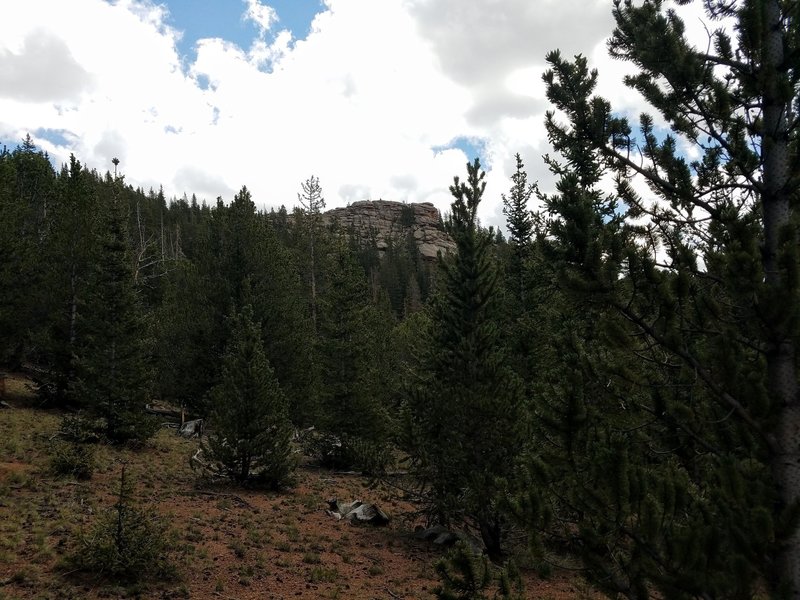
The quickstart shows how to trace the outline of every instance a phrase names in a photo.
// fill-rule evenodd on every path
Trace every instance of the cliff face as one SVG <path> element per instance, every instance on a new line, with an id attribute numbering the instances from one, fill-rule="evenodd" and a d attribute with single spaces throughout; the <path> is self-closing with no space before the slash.
<path id="1" fill-rule="evenodd" d="M 436 261 L 438 251 L 445 253 L 455 250 L 456 245 L 446 232 L 441 228 L 439 211 L 430 203 L 403 203 L 383 200 L 355 202 L 346 207 L 331 209 L 323 214 L 326 223 L 337 222 L 345 230 L 353 230 L 364 242 L 374 237 L 379 252 L 384 252 L 390 239 L 398 242 L 406 239 L 409 234 L 413 236 L 420 254 L 425 260 Z"/>

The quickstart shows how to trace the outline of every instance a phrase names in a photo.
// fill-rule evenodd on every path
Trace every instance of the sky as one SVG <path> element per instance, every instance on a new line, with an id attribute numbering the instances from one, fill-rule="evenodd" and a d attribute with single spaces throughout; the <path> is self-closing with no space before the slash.
<path id="1" fill-rule="evenodd" d="M 465 164 L 478 156 L 487 172 L 487 188 L 479 216 L 486 225 L 504 224 L 501 195 L 509 191 L 516 153 L 521 154 L 530 178 L 546 189 L 553 184 L 540 157 L 550 151 L 543 125 L 547 104 L 541 79 L 547 51 L 558 48 L 568 57 L 582 52 L 600 72 L 598 92 L 610 100 L 618 113 L 635 115 L 643 106 L 640 98 L 619 83 L 628 66 L 608 58 L 604 42 L 613 29 L 612 0 L 264 0 L 0 0 L 0 142 L 14 148 L 27 134 L 61 166 L 73 152 L 88 168 L 110 171 L 115 156 L 127 183 L 148 190 L 162 186 L 168 198 L 192 194 L 212 204 L 220 196 L 226 203 L 246 184 L 260 209 L 296 206 L 301 183 L 312 175 L 319 177 L 329 209 L 368 198 L 432 203 L 447 212 L 451 199 L 448 190 L 454 175 L 466 176 Z"/>

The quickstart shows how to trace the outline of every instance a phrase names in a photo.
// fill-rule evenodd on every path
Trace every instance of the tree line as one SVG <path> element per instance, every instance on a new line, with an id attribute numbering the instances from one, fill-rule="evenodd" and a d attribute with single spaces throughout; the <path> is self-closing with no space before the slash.
<path id="1" fill-rule="evenodd" d="M 772 597 L 800 597 L 800 448 L 797 368 L 800 165 L 800 32 L 797 3 L 781 0 L 703 1 L 709 44 L 692 46 L 679 15 L 662 0 L 618 1 L 613 9 L 616 26 L 607 44 L 610 54 L 637 67 L 624 81 L 651 106 L 635 126 L 595 92 L 597 77 L 585 58 L 549 53 L 544 80 L 551 105 L 545 124 L 554 154 L 543 157 L 557 183 L 552 194 L 529 182 L 521 156 L 503 198 L 509 239 L 481 226 L 476 215 L 486 187 L 478 160 L 451 184 L 452 206 L 443 224 L 458 246 L 431 276 L 402 240 L 383 256 L 318 218 L 324 203 L 319 179 L 302 183 L 299 209 L 259 213 L 247 189 L 213 206 L 131 188 L 121 177 L 87 171 L 74 157 L 57 173 L 29 139 L 0 156 L 0 332 L 5 365 L 35 364 L 42 394 L 54 404 L 83 407 L 97 433 L 112 441 L 144 440 L 150 432 L 140 408 L 149 397 L 165 398 L 212 418 L 227 437 L 209 437 L 207 446 L 240 482 L 257 472 L 278 488 L 290 478 L 286 452 L 291 428 L 315 427 L 305 448 L 326 464 L 355 466 L 380 478 L 394 459 L 405 461 L 411 482 L 405 489 L 428 522 L 469 529 L 479 535 L 489 557 L 500 564 L 523 543 L 540 568 L 569 563 L 611 597 L 745 598 L 765 589 Z"/>

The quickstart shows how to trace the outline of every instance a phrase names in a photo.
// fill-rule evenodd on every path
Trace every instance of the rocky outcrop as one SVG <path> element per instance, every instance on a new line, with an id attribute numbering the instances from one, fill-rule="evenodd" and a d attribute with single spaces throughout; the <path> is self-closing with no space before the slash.
<path id="1" fill-rule="evenodd" d="M 456 244 L 442 228 L 439 212 L 432 203 L 405 203 L 383 200 L 355 202 L 346 207 L 332 209 L 323 214 L 326 223 L 331 224 L 335 222 L 346 231 L 351 231 L 366 243 L 373 240 L 380 252 L 385 251 L 391 241 L 405 240 L 409 234 L 413 237 L 421 256 L 427 260 L 436 260 L 438 252 L 447 253 L 455 250 Z"/>

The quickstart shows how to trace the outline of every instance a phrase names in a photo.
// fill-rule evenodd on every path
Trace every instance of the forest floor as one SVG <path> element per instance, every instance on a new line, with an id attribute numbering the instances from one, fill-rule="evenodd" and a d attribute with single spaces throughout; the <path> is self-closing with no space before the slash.
<path id="1" fill-rule="evenodd" d="M 366 478 L 303 465 L 298 469 L 296 486 L 282 493 L 202 486 L 189 467 L 189 458 L 197 447 L 197 440 L 185 440 L 166 427 L 144 448 L 137 451 L 98 445 L 94 474 L 88 482 L 54 475 L 49 464 L 62 414 L 39 408 L 25 378 L 12 374 L 6 381 L 6 400 L 13 408 L 0 410 L 0 600 L 21 599 L 177 598 L 262 599 L 325 598 L 398 600 L 434 597 L 432 591 L 438 582 L 433 568 L 443 549 L 412 537 L 415 523 L 404 516 L 412 509 L 383 486 L 372 487 Z M 100 514 L 114 506 L 123 463 L 135 484 L 134 501 L 137 508 L 159 514 L 170 526 L 169 561 L 173 575 L 165 581 L 122 585 L 101 577 L 73 572 L 67 559 Z M 532 572 L 523 572 L 526 598 L 557 599 L 598 597 L 579 577 L 559 572 L 544 580 Z M 387 527 L 355 526 L 327 515 L 327 498 L 377 503 L 392 519 Z"/>

